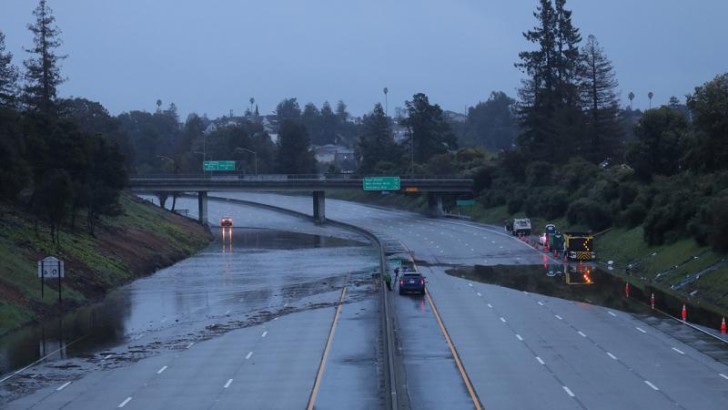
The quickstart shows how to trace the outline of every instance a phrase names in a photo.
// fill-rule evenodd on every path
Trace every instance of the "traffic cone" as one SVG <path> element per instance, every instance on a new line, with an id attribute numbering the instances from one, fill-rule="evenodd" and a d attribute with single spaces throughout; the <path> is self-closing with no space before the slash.
<path id="1" fill-rule="evenodd" d="M 722 335 L 723 334 L 726 334 L 728 329 L 726 325 L 726 321 L 724 316 L 722 319 L 720 330 Z"/>
<path id="2" fill-rule="evenodd" d="M 683 322 L 684 321 L 686 321 L 687 315 L 686 306 L 684 303 L 683 305 L 681 314 Z"/>
<path id="3" fill-rule="evenodd" d="M 625 294 L 628 299 L 630 296 L 630 287 L 628 282 L 626 282 L 625 287 Z"/>
<path id="4" fill-rule="evenodd" d="M 651 305 L 651 307 L 654 311 L 655 307 L 655 296 L 653 292 L 651 295 L 650 301 Z"/>

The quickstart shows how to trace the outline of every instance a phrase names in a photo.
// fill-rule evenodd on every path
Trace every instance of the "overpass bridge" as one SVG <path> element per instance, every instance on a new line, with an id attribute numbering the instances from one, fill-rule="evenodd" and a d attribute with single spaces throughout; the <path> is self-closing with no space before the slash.
<path id="1" fill-rule="evenodd" d="M 398 177 L 330 178 L 320 175 L 277 175 L 228 175 L 220 176 L 142 175 L 130 178 L 129 188 L 132 192 L 150 194 L 171 193 L 198 193 L 198 215 L 201 223 L 207 223 L 207 198 L 209 192 L 265 191 L 270 192 L 311 192 L 313 201 L 313 217 L 316 222 L 321 223 L 325 222 L 325 192 L 330 191 L 342 191 L 365 190 L 365 183 L 368 191 L 382 191 L 408 193 L 427 193 L 431 215 L 442 215 L 442 194 L 471 193 L 473 180 L 458 178 L 415 178 L 405 179 Z M 374 186 L 372 180 L 384 181 L 384 185 Z M 391 189 L 395 186 L 390 184 L 396 180 L 400 189 Z"/>

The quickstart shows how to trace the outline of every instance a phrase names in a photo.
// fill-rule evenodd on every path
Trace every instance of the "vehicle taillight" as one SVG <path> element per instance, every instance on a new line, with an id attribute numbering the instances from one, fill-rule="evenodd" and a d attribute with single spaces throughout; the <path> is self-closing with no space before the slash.
<path id="1" fill-rule="evenodd" d="M 425 280 L 423 279 L 420 280 L 420 285 L 423 286 L 425 285 Z"/>
<path id="2" fill-rule="evenodd" d="M 404 279 L 400 280 L 400 286 L 404 286 L 404 280 L 402 280 Z"/>

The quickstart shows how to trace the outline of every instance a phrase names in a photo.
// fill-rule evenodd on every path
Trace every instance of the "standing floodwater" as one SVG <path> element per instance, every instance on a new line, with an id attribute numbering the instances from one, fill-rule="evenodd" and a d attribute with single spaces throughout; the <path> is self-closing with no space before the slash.
<path id="1" fill-rule="evenodd" d="M 341 287 L 347 282 L 358 277 L 367 278 L 376 267 L 376 250 L 364 239 L 342 230 L 314 226 L 309 222 L 263 210 L 249 209 L 235 218 L 238 226 L 231 229 L 211 228 L 216 240 L 199 254 L 112 292 L 101 302 L 34 326 L 29 326 L 0 339 L 0 379 L 14 371 L 43 358 L 44 363 L 66 358 L 99 356 L 101 360 L 118 346 L 170 348 L 200 336 L 205 330 L 218 329 L 227 322 L 234 321 L 238 324 L 245 320 L 258 322 L 274 311 L 306 308 L 306 303 L 315 304 L 316 295 Z M 263 225 L 286 229 L 265 229 Z"/>

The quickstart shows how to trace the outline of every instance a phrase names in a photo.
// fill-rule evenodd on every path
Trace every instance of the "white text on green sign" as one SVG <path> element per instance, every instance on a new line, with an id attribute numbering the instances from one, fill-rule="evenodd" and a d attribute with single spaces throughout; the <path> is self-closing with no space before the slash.
<path id="1" fill-rule="evenodd" d="M 203 161 L 203 167 L 204 171 L 235 171 L 235 161 Z"/>
<path id="2" fill-rule="evenodd" d="M 365 177 L 363 180 L 363 190 L 368 191 L 400 190 L 400 177 Z"/>

